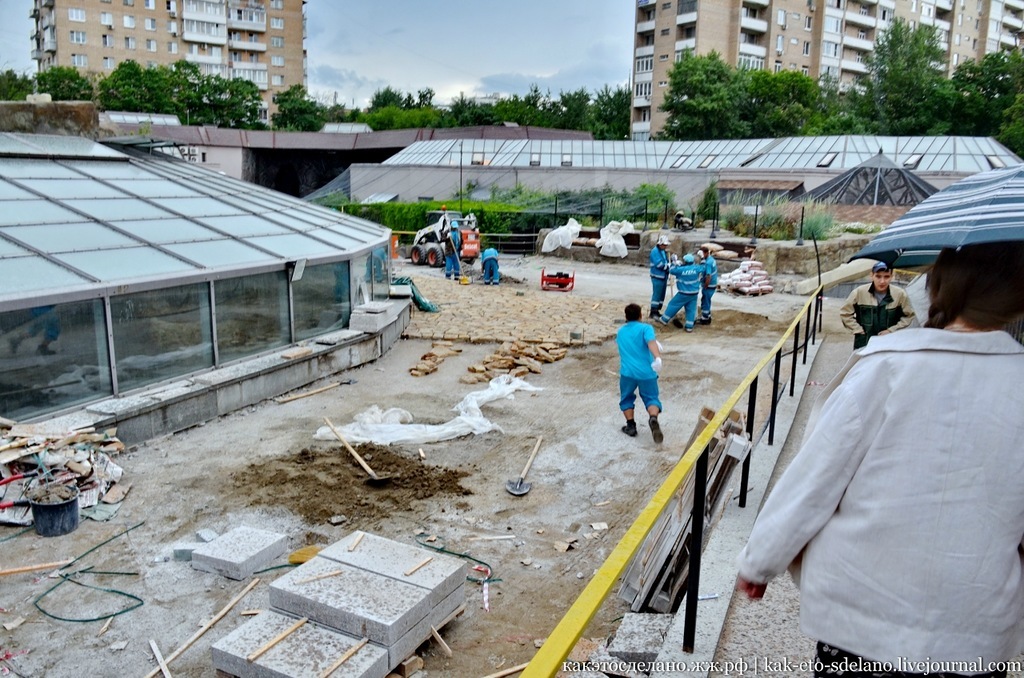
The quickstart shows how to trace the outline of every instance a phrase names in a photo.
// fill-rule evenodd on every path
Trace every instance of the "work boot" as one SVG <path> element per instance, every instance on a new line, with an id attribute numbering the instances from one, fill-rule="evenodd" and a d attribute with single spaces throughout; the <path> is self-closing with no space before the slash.
<path id="1" fill-rule="evenodd" d="M 654 318 L 655 325 L 656 324 L 662 326 L 666 326 L 667 322 L 662 316 L 658 315 Z"/>
<path id="2" fill-rule="evenodd" d="M 678 318 L 673 318 L 672 321 L 672 325 L 677 328 L 680 329 L 684 328 L 684 323 Z"/>
<path id="3" fill-rule="evenodd" d="M 635 420 L 628 420 L 626 424 L 621 428 L 622 432 L 631 437 L 637 437 L 637 429 L 636 425 Z"/>
<path id="4" fill-rule="evenodd" d="M 710 316 L 706 317 L 702 317 L 699 321 L 701 325 L 705 325 L 706 326 L 711 324 L 711 320 L 712 320 Z"/>
<path id="5" fill-rule="evenodd" d="M 657 416 L 650 416 L 649 425 L 652 433 L 653 439 L 656 444 L 661 444 L 663 441 L 663 435 Z"/>

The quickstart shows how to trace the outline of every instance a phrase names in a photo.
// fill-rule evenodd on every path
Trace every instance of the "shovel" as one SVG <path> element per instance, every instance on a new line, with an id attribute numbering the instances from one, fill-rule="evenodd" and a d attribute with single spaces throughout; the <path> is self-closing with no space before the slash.
<path id="1" fill-rule="evenodd" d="M 524 482 L 527 474 L 539 450 L 543 437 L 539 436 L 534 448 L 521 474 L 517 480 L 508 480 L 506 484 L 506 490 L 511 494 L 517 496 L 522 496 L 528 493 L 533 485 L 529 483 Z"/>
<path id="2" fill-rule="evenodd" d="M 324 420 L 338 440 L 341 441 L 349 452 L 369 476 L 367 481 L 373 484 L 383 484 L 391 481 L 391 476 L 385 475 L 378 475 L 351 446 L 326 416 Z"/>

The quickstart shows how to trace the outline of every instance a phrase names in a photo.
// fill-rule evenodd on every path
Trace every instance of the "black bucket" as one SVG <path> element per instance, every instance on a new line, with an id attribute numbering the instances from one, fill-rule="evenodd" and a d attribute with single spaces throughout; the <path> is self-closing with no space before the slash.
<path id="1" fill-rule="evenodd" d="M 44 537 L 53 537 L 65 535 L 74 531 L 79 526 L 79 493 L 76 487 L 57 486 L 71 494 L 70 498 L 63 499 L 54 503 L 51 497 L 47 497 L 47 502 L 37 501 L 30 498 L 30 504 L 36 533 Z"/>

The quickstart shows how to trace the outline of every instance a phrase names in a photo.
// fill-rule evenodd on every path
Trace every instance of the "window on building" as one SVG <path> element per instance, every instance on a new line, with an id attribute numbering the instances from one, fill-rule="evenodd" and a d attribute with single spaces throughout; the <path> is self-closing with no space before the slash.
<path id="1" fill-rule="evenodd" d="M 178 54 L 178 42 L 168 42 L 168 53 L 174 54 Z"/>
<path id="2" fill-rule="evenodd" d="M 102 25 L 112 27 L 113 25 L 113 17 L 112 13 L 108 12 L 101 12 L 100 17 L 100 22 Z"/>
<path id="3" fill-rule="evenodd" d="M 636 72 L 639 73 L 653 71 L 653 56 L 648 56 L 644 57 L 636 58 Z"/>
<path id="4" fill-rule="evenodd" d="M 683 29 L 683 33 L 684 39 L 694 39 L 696 34 L 696 26 L 688 26 Z"/>
<path id="5" fill-rule="evenodd" d="M 86 13 L 85 9 L 81 8 L 70 7 L 68 10 L 68 17 L 69 21 L 80 22 L 86 22 Z"/>
<path id="6" fill-rule="evenodd" d="M 822 157 L 822 159 L 817 163 L 817 167 L 829 167 L 833 161 L 834 161 L 838 154 L 837 152 L 831 152 Z"/>
<path id="7" fill-rule="evenodd" d="M 911 0 L 910 5 L 910 10 L 912 14 L 916 14 L 917 12 L 917 0 Z"/>
<path id="8" fill-rule="evenodd" d="M 284 38 L 281 36 L 272 36 L 270 40 L 270 45 L 275 48 L 284 48 Z"/>
<path id="9" fill-rule="evenodd" d="M 123 24 L 125 28 L 135 28 L 135 24 L 136 25 L 134 16 L 128 15 L 123 16 Z"/>
<path id="10" fill-rule="evenodd" d="M 146 50 L 150 52 L 157 52 L 157 40 L 147 39 L 146 42 Z"/>
<path id="11" fill-rule="evenodd" d="M 737 68 L 743 70 L 760 70 L 764 68 L 765 62 L 764 58 L 745 54 L 740 54 L 737 63 Z"/>
<path id="12" fill-rule="evenodd" d="M 277 10 L 284 10 L 284 0 L 270 0 L 270 8 Z"/>
<path id="13" fill-rule="evenodd" d="M 271 57 L 271 65 L 277 67 L 283 67 L 285 64 L 285 60 L 284 56 L 275 55 Z"/>
<path id="14" fill-rule="evenodd" d="M 529 162 L 530 166 L 540 166 L 541 162 L 541 157 L 540 153 L 533 152 L 535 153 L 531 153 L 530 160 Z"/>
<path id="15" fill-rule="evenodd" d="M 662 36 L 666 36 L 670 35 L 672 29 L 666 28 L 663 29 L 661 29 L 660 35 Z"/>
<path id="16" fill-rule="evenodd" d="M 916 153 L 910 156 L 904 161 L 903 166 L 907 169 L 916 169 L 918 166 L 924 154 Z"/>
<path id="17" fill-rule="evenodd" d="M 776 50 L 777 54 L 782 54 L 784 51 L 784 36 L 778 35 L 776 38 Z"/>
<path id="18" fill-rule="evenodd" d="M 124 7 L 125 6 L 134 6 L 134 0 L 123 0 Z"/>
<path id="19" fill-rule="evenodd" d="M 128 36 L 124 38 L 124 46 L 126 50 L 136 50 L 136 38 Z"/>
<path id="20" fill-rule="evenodd" d="M 664 88 L 668 86 L 668 82 L 664 80 L 658 82 L 658 87 L 660 88 Z"/>
<path id="21" fill-rule="evenodd" d="M 804 76 L 809 76 L 809 67 L 805 66 L 801 66 L 801 71 Z"/>
<path id="22" fill-rule="evenodd" d="M 889 22 L 892 17 L 892 10 L 885 8 L 880 8 L 880 20 L 883 22 Z"/>
<path id="23" fill-rule="evenodd" d="M 284 76 L 279 74 L 274 74 L 271 79 L 272 85 L 277 86 L 284 86 Z"/>
<path id="24" fill-rule="evenodd" d="M 664 2 L 662 5 L 662 9 L 665 10 L 671 10 L 672 8 L 672 2 Z"/>
<path id="25" fill-rule="evenodd" d="M 86 31 L 70 31 L 70 42 L 73 44 L 86 44 Z"/>
<path id="26" fill-rule="evenodd" d="M 716 157 L 716 155 L 708 155 L 698 166 L 698 168 L 702 169 L 706 168 L 712 164 Z"/>
<path id="27" fill-rule="evenodd" d="M 868 36 L 867 37 L 867 32 L 864 30 L 859 30 L 858 33 L 857 37 L 862 40 L 866 40 Z"/>
<path id="28" fill-rule="evenodd" d="M 103 68 L 106 70 L 113 70 L 116 65 L 116 61 L 114 57 L 103 57 Z"/>
<path id="29" fill-rule="evenodd" d="M 813 18 L 810 16 L 806 16 L 804 22 L 804 30 L 813 30 Z"/>
<path id="30" fill-rule="evenodd" d="M 959 65 L 959 53 L 954 53 L 953 56 L 953 66 L 955 67 Z"/>
<path id="31" fill-rule="evenodd" d="M 80 54 L 72 54 L 72 66 L 80 68 L 88 68 L 88 59 L 86 55 Z"/>
<path id="32" fill-rule="evenodd" d="M 777 23 L 779 26 L 786 27 L 786 10 L 780 8 L 777 12 Z"/>
<path id="33" fill-rule="evenodd" d="M 145 18 L 145 30 L 150 31 L 156 31 L 156 18 Z"/>
<path id="34" fill-rule="evenodd" d="M 841 20 L 837 17 L 830 17 L 826 16 L 824 22 L 824 28 L 825 32 L 836 33 L 842 33 Z"/>
<path id="35" fill-rule="evenodd" d="M 113 48 L 114 44 L 114 39 L 112 35 L 106 34 L 101 35 L 101 43 L 103 47 Z"/>
<path id="36" fill-rule="evenodd" d="M 573 163 L 572 154 L 566 153 L 568 154 L 562 154 L 561 162 L 561 166 L 566 167 L 571 167 Z"/>
<path id="37" fill-rule="evenodd" d="M 958 33 L 954 35 L 954 43 L 957 47 L 961 44 L 961 34 Z"/>
<path id="38" fill-rule="evenodd" d="M 270 27 L 273 29 L 284 29 L 284 19 L 280 17 L 272 17 L 270 20 Z"/>
<path id="39" fill-rule="evenodd" d="M 782 69 L 782 62 L 778 60 L 774 62 L 774 73 L 780 73 Z"/>
<path id="40" fill-rule="evenodd" d="M 144 0 L 144 8 L 152 10 L 156 8 L 156 0 Z"/>
<path id="41" fill-rule="evenodd" d="M 823 41 L 822 46 L 822 52 L 824 56 L 831 57 L 839 57 L 839 44 L 835 42 L 829 41 Z"/>

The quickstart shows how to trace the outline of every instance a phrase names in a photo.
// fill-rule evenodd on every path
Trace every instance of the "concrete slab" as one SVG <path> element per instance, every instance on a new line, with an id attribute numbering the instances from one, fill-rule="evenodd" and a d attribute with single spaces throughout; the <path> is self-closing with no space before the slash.
<path id="1" fill-rule="evenodd" d="M 213 541 L 196 548 L 192 554 L 192 566 L 196 569 L 221 575 L 236 580 L 246 579 L 258 570 L 265 568 L 287 551 L 288 536 L 264 530 L 243 526 L 231 530 Z"/>
<path id="2" fill-rule="evenodd" d="M 416 651 L 419 646 L 431 637 L 431 626 L 438 628 L 448 616 L 455 612 L 465 601 L 465 595 L 464 586 L 462 586 L 448 596 L 423 619 L 416 624 L 396 642 L 388 647 L 389 661 L 388 670 L 392 670 Z"/>
<path id="3" fill-rule="evenodd" d="M 270 585 L 269 598 L 272 608 L 301 617 L 307 617 L 320 623 L 370 640 L 385 646 L 392 646 L 430 613 L 429 591 L 418 586 L 317 556 L 277 579 Z M 303 582 L 303 580 L 334 572 L 339 574 Z"/>
<path id="4" fill-rule="evenodd" d="M 428 589 L 430 606 L 434 608 L 465 582 L 468 568 L 464 561 L 430 550 L 367 533 L 353 532 L 345 538 L 323 549 L 318 555 L 322 557 Z M 405 573 L 414 568 L 428 557 L 432 559 L 407 577 Z M 349 550 L 359 534 L 363 535 L 355 549 Z"/>
<path id="5" fill-rule="evenodd" d="M 361 639 L 311 622 L 307 622 L 250 663 L 247 658 L 294 624 L 297 619 L 271 611 L 264 611 L 213 645 L 211 649 L 212 662 L 215 669 L 240 678 L 318 678 Z M 384 648 L 370 643 L 365 645 L 331 674 L 332 678 L 381 678 L 388 673 L 388 651 Z"/>
<path id="6" fill-rule="evenodd" d="M 674 615 L 665 614 L 626 613 L 611 642 L 608 647 L 609 654 L 626 662 L 654 662 L 664 642 L 667 632 L 674 619 Z"/>
<path id="7" fill-rule="evenodd" d="M 173 560 L 178 561 L 186 562 L 192 560 L 192 555 L 194 551 L 204 545 L 207 542 L 194 542 L 190 543 L 185 543 L 175 544 L 173 547 Z"/>

